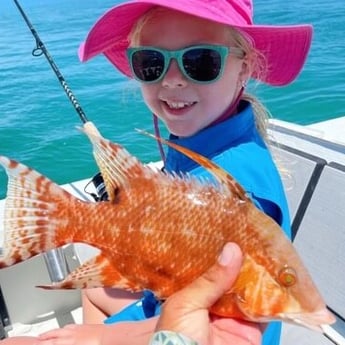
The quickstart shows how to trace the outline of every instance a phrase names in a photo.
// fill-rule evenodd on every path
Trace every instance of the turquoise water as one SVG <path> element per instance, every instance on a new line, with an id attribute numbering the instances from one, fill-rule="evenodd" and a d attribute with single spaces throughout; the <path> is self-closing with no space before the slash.
<path id="1" fill-rule="evenodd" d="M 98 170 L 93 161 L 88 140 L 76 128 L 80 121 L 45 58 L 32 56 L 31 52 L 35 45 L 35 41 L 12 0 L 0 0 L 0 153 L 21 161 L 45 174 L 58 183 L 63 183 L 91 176 Z M 151 129 L 150 114 L 142 103 L 137 84 L 124 78 L 101 56 L 85 64 L 80 63 L 76 54 L 79 44 L 96 18 L 106 9 L 119 2 L 111 0 L 21 0 L 20 3 L 80 103 L 88 118 L 95 122 L 104 135 L 123 144 L 134 154 L 144 161 L 159 159 L 155 141 L 135 132 L 134 128 Z M 344 65 L 345 39 L 343 31 L 345 8 L 343 0 L 324 1 L 318 0 L 300 0 L 297 7 L 295 2 L 282 0 L 255 0 L 256 12 L 255 21 L 259 23 L 280 24 L 313 23 L 315 32 L 312 48 L 303 72 L 291 86 L 280 88 L 273 88 L 262 85 L 256 86 L 254 91 L 270 109 L 274 117 L 302 124 L 308 124 L 345 115 L 345 80 Z M 7 178 L 4 171 L 0 169 L 0 199 L 5 196 Z"/>

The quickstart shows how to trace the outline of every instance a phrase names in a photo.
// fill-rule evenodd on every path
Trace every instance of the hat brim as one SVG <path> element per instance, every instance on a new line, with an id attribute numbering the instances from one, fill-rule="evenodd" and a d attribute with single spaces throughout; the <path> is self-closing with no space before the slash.
<path id="1" fill-rule="evenodd" d="M 133 26 L 141 16 L 155 6 L 162 6 L 215 22 L 238 28 L 250 37 L 254 47 L 264 56 L 267 69 L 263 75 L 253 75 L 253 77 L 265 83 L 276 86 L 282 86 L 291 83 L 299 74 L 303 66 L 310 48 L 313 30 L 311 25 L 275 26 L 244 24 L 239 24 L 238 20 L 224 13 L 224 9 L 215 8 L 211 12 L 208 3 L 198 0 L 139 0 L 113 7 L 100 18 L 91 29 L 85 41 L 79 47 L 79 59 L 84 62 L 97 55 L 103 53 L 107 58 L 119 71 L 127 76 L 132 77 L 126 54 L 129 43 L 127 38 Z"/>

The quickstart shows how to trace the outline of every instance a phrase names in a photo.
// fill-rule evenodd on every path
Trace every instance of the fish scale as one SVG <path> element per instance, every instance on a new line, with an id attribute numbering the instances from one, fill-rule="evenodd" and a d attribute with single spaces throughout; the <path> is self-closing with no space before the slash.
<path id="1" fill-rule="evenodd" d="M 225 171 L 208 159 L 175 144 L 159 139 L 197 162 L 210 172 L 217 179 L 217 184 L 207 184 L 191 176 L 168 175 L 151 169 L 142 164 L 122 147 L 103 138 L 92 123 L 87 122 L 82 130 L 91 141 L 95 158 L 105 182 L 109 200 L 98 203 L 81 201 L 39 173 L 21 164 L 0 156 L 0 163 L 4 166 L 9 177 L 9 186 L 4 215 L 4 225 L 5 237 L 3 255 L 0 259 L 0 269 L 9 266 L 51 249 L 73 242 L 87 243 L 99 249 L 100 253 L 69 274 L 63 281 L 44 287 L 48 289 L 106 287 L 115 287 L 132 291 L 150 289 L 160 298 L 164 299 L 185 286 L 214 264 L 225 243 L 230 241 L 238 244 L 243 253 L 243 263 L 239 274 L 232 288 L 211 307 L 211 312 L 218 315 L 260 322 L 275 320 L 284 320 L 320 330 L 322 325 L 334 322 L 334 317 L 326 308 L 325 303 L 293 246 L 275 221 L 255 207 L 241 186 Z"/>

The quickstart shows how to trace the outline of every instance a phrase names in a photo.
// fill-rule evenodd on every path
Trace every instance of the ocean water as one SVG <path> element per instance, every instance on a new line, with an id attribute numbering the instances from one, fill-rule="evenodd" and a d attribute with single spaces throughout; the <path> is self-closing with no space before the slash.
<path id="1" fill-rule="evenodd" d="M 91 152 L 88 140 L 76 128 L 81 122 L 44 56 L 34 57 L 30 54 L 36 45 L 35 40 L 12 0 L 0 0 L 0 154 L 19 160 L 46 175 L 58 183 L 64 183 L 91 176 L 97 171 Z M 135 128 L 152 130 L 151 115 L 142 102 L 138 85 L 122 76 L 101 55 L 85 64 L 79 63 L 76 50 L 94 21 L 107 9 L 120 2 L 115 0 L 18 0 L 89 119 L 93 121 L 105 136 L 126 146 L 128 150 L 146 162 L 159 159 L 156 143 L 151 139 L 136 133 Z M 303 71 L 292 85 L 282 88 L 274 88 L 263 85 L 255 85 L 255 92 L 269 108 L 273 117 L 302 124 L 309 124 L 345 115 L 345 79 L 344 66 L 345 38 L 343 30 L 345 11 L 344 0 L 323 1 L 319 0 L 300 0 L 297 7 L 296 2 L 281 0 L 255 0 L 255 22 L 262 24 L 283 24 L 312 23 L 315 31 L 311 51 Z M 0 199 L 5 196 L 7 178 L 5 172 L 0 167 Z"/>

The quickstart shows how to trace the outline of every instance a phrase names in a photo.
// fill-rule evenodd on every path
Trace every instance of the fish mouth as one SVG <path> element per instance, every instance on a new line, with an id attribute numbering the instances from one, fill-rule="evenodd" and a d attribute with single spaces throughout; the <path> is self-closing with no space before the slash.
<path id="1" fill-rule="evenodd" d="M 278 316 L 284 321 L 303 326 L 316 331 L 324 333 L 324 326 L 332 324 L 336 322 L 335 316 L 326 308 L 313 312 L 307 313 L 292 313 L 282 314 Z"/>

